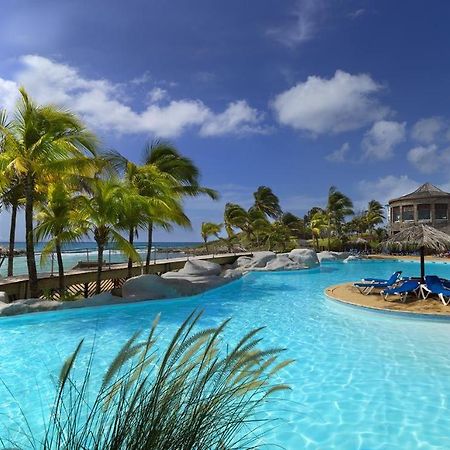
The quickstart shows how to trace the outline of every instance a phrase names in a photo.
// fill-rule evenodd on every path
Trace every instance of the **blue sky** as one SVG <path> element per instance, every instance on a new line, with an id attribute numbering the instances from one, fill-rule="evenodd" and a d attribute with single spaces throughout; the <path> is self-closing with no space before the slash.
<path id="1" fill-rule="evenodd" d="M 0 106 L 13 108 L 19 85 L 24 85 L 38 101 L 58 103 L 75 111 L 101 136 L 104 146 L 116 149 L 138 162 L 145 141 L 159 136 L 170 140 L 201 168 L 203 184 L 220 190 L 223 199 L 215 203 L 205 198 L 187 201 L 186 209 L 194 224 L 192 231 L 176 230 L 170 235 L 158 231 L 157 240 L 198 240 L 200 223 L 204 220 L 220 221 L 226 200 L 250 205 L 253 191 L 260 185 L 269 185 L 280 198 L 284 209 L 303 215 L 311 206 L 324 204 L 329 185 L 334 185 L 352 197 L 358 210 L 373 197 L 383 202 L 414 189 L 418 184 L 429 180 L 450 191 L 450 118 L 448 108 L 450 69 L 450 2 L 444 1 L 301 0 L 297 1 L 256 0 L 223 2 L 207 0 L 50 1 L 12 0 L 3 2 L 0 18 Z M 0 215 L 0 240 L 7 237 L 7 215 Z"/>

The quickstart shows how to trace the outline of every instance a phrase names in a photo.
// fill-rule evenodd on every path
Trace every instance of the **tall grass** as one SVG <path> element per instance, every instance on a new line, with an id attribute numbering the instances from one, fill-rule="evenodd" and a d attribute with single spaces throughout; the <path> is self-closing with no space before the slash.
<path id="1" fill-rule="evenodd" d="M 290 388 L 285 385 L 272 382 L 274 375 L 293 361 L 280 359 L 281 349 L 259 349 L 261 327 L 249 332 L 231 349 L 223 343 L 223 332 L 229 320 L 216 327 L 195 331 L 201 314 L 193 312 L 183 323 L 173 337 L 164 352 L 157 348 L 156 330 L 159 318 L 156 318 L 146 338 L 137 333 L 126 342 L 110 365 L 92 399 L 91 375 L 94 370 L 92 349 L 87 367 L 82 377 L 75 377 L 76 365 L 83 343 L 79 343 L 72 355 L 66 360 L 60 372 L 55 400 L 43 437 L 26 436 L 32 448 L 48 450 L 94 450 L 195 449 L 202 450 L 255 448 L 258 440 L 266 431 L 271 422 L 259 415 L 262 406 L 274 393 Z"/>

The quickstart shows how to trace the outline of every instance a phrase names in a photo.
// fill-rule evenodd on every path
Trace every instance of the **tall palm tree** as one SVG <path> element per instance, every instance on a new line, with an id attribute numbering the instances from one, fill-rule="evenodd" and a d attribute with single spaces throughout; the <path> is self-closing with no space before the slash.
<path id="1" fill-rule="evenodd" d="M 126 198 L 123 186 L 117 179 L 111 178 L 106 179 L 96 178 L 89 183 L 89 195 L 81 197 L 80 202 L 80 208 L 83 219 L 85 222 L 84 226 L 92 233 L 97 245 L 98 259 L 97 266 L 96 289 L 96 294 L 99 294 L 101 290 L 101 275 L 102 271 L 104 250 L 109 243 L 114 243 L 123 253 L 134 261 L 139 261 L 140 258 L 134 247 L 117 231 L 120 227 L 121 214 L 124 204 Z"/>
<path id="2" fill-rule="evenodd" d="M 36 216 L 37 224 L 35 229 L 36 241 L 48 239 L 41 253 L 41 265 L 54 250 L 56 252 L 58 268 L 59 284 L 59 290 L 61 296 L 64 292 L 65 286 L 64 267 L 62 255 L 62 245 L 67 242 L 73 242 L 82 238 L 87 232 L 85 225 L 86 223 L 80 215 L 79 205 L 80 201 L 79 195 L 73 194 L 65 183 L 61 179 L 55 183 L 50 185 L 47 192 L 47 201 L 39 204 Z"/>
<path id="3" fill-rule="evenodd" d="M 314 240 L 315 241 L 317 250 L 319 250 L 319 239 L 322 235 L 323 231 L 327 229 L 329 221 L 328 220 L 328 216 L 325 211 L 318 209 L 317 208 L 310 218 L 309 226 Z"/>
<path id="4" fill-rule="evenodd" d="M 199 185 L 199 170 L 189 158 L 182 156 L 170 142 L 155 140 L 148 143 L 144 150 L 143 165 L 139 166 L 116 152 L 110 152 L 106 157 L 118 170 L 124 172 L 126 176 L 133 184 L 138 173 L 141 180 L 146 179 L 139 187 L 141 195 L 152 197 L 162 195 L 156 192 L 151 182 L 152 175 L 159 179 L 164 174 L 169 187 L 169 192 L 164 193 L 168 196 L 177 201 L 187 196 L 206 195 L 213 199 L 218 199 L 218 193 L 213 190 Z M 179 205 L 172 208 L 166 208 L 165 215 L 161 215 L 162 209 L 148 221 L 147 228 L 148 233 L 147 240 L 147 252 L 145 268 L 148 274 L 153 242 L 153 230 L 156 225 L 166 229 L 173 223 L 184 226 L 188 226 L 189 222 Z"/>
<path id="5" fill-rule="evenodd" d="M 345 217 L 353 214 L 353 204 L 349 197 L 338 190 L 335 186 L 331 186 L 329 190 L 326 211 L 328 222 L 328 247 L 330 250 L 331 242 L 331 235 L 333 230 L 340 234 L 342 230 L 342 225 L 344 221 Z"/>
<path id="6" fill-rule="evenodd" d="M 218 194 L 215 190 L 201 186 L 199 181 L 200 175 L 199 169 L 195 165 L 192 160 L 180 154 L 178 150 L 169 142 L 157 139 L 148 143 L 144 150 L 144 163 L 146 166 L 150 165 L 154 166 L 174 179 L 177 184 L 175 191 L 182 197 L 191 196 L 206 195 L 214 200 L 218 198 Z M 154 222 L 150 221 L 148 225 L 148 230 L 146 266 L 146 270 L 148 271 L 152 247 Z"/>
<path id="7" fill-rule="evenodd" d="M 253 208 L 263 213 L 271 218 L 277 218 L 281 216 L 282 212 L 279 202 L 278 197 L 272 192 L 271 188 L 265 186 L 261 186 L 253 193 L 254 199 L 254 204 Z"/>
<path id="8" fill-rule="evenodd" d="M 222 228 L 222 224 L 220 224 L 209 222 L 203 222 L 201 226 L 201 235 L 204 241 L 206 249 L 208 250 L 208 238 L 212 236 L 214 236 L 218 239 L 219 238 L 219 234 Z"/>
<path id="9" fill-rule="evenodd" d="M 372 233 L 376 225 L 382 224 L 385 218 L 384 213 L 384 209 L 381 203 L 375 200 L 371 200 L 368 204 L 367 214 L 366 212 L 367 221 L 370 233 Z"/>
<path id="10" fill-rule="evenodd" d="M 11 180 L 8 186 L 4 191 L 2 195 L 2 203 L 6 210 L 10 210 L 10 226 L 9 233 L 8 256 L 7 276 L 14 276 L 14 259 L 15 241 L 17 218 L 18 209 L 23 205 L 24 187 L 22 180 L 14 175 L 8 178 Z"/>
<path id="11" fill-rule="evenodd" d="M 230 239 L 234 234 L 233 228 L 239 228 L 244 232 L 248 232 L 248 215 L 247 211 L 238 204 L 230 203 L 226 203 L 224 210 L 224 223 L 225 229 Z"/>
<path id="12" fill-rule="evenodd" d="M 26 249 L 30 291 L 31 298 L 39 296 L 38 282 L 35 258 L 33 223 L 34 208 L 37 193 L 36 188 L 38 183 L 62 173 L 78 173 L 93 167 L 92 161 L 86 155 L 94 155 L 97 144 L 95 137 L 88 132 L 80 120 L 73 114 L 53 106 L 39 106 L 32 101 L 24 89 L 20 89 L 21 98 L 15 116 L 9 127 L 0 125 L 0 133 L 6 144 L 6 151 L 0 154 L 0 170 L 9 170 L 24 179 L 25 215 Z"/>

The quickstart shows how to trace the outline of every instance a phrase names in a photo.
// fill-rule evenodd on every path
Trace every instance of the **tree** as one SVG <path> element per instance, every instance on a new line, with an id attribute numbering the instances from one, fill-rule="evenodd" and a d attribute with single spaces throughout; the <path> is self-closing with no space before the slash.
<path id="1" fill-rule="evenodd" d="M 53 106 L 39 106 L 32 101 L 24 89 L 20 89 L 21 99 L 14 118 L 8 127 L 0 125 L 0 132 L 5 143 L 6 151 L 0 155 L 0 170 L 8 170 L 24 179 L 26 249 L 30 291 L 31 298 L 39 296 L 38 282 L 35 258 L 33 223 L 34 209 L 37 192 L 36 187 L 38 183 L 48 180 L 65 173 L 79 173 L 93 167 L 93 160 L 86 155 L 94 155 L 97 144 L 95 137 L 87 131 L 82 122 L 73 114 Z"/>
<path id="2" fill-rule="evenodd" d="M 331 186 L 329 190 L 327 206 L 325 211 L 327 216 L 328 226 L 328 247 L 330 250 L 331 240 L 331 235 L 333 231 L 336 231 L 339 236 L 342 231 L 342 227 L 345 217 L 353 214 L 353 204 L 349 197 L 341 192 L 335 187 Z"/>
<path id="3" fill-rule="evenodd" d="M 157 139 L 148 143 L 144 151 L 144 161 L 145 165 L 152 165 L 158 168 L 160 171 L 169 175 L 177 182 L 177 186 L 175 190 L 181 197 L 191 196 L 206 195 L 214 200 L 218 198 L 218 194 L 215 190 L 201 186 L 199 181 L 200 177 L 200 172 L 191 159 L 181 155 L 177 149 L 169 142 Z M 146 263 L 146 268 L 148 271 L 152 245 L 153 228 L 154 222 L 149 222 L 148 227 L 148 243 Z"/>
<path id="4" fill-rule="evenodd" d="M 371 200 L 368 204 L 368 208 L 366 214 L 369 231 L 371 233 L 373 233 L 375 226 L 383 223 L 385 218 L 384 213 L 384 209 L 380 202 L 375 200 Z"/>
<path id="5" fill-rule="evenodd" d="M 199 185 L 199 171 L 191 159 L 181 155 L 177 149 L 169 142 L 159 140 L 155 140 L 148 143 L 144 150 L 143 165 L 139 166 L 117 153 L 111 152 L 105 157 L 120 170 L 125 171 L 127 179 L 132 179 L 133 175 L 141 170 L 140 174 L 147 173 L 147 181 L 139 187 L 141 195 L 154 196 L 155 192 L 148 180 L 154 173 L 159 178 L 161 174 L 165 175 L 170 185 L 170 194 L 175 201 L 187 196 L 206 195 L 213 199 L 218 199 L 217 191 Z M 170 209 L 166 209 L 167 216 L 152 216 L 147 225 L 148 234 L 147 241 L 146 272 L 148 273 L 153 242 L 153 230 L 155 225 L 168 228 L 172 222 L 185 226 L 190 224 L 184 213 L 178 214 L 181 209 L 179 205 L 173 209 L 174 214 L 170 214 Z"/>
<path id="6" fill-rule="evenodd" d="M 65 287 L 64 268 L 62 254 L 62 244 L 76 241 L 86 234 L 87 230 L 84 226 L 86 222 L 81 219 L 79 207 L 80 197 L 73 194 L 64 182 L 61 180 L 49 186 L 46 197 L 48 201 L 39 204 L 36 217 L 37 221 L 37 225 L 35 229 L 36 241 L 48 239 L 41 253 L 41 265 L 54 250 L 56 252 L 58 268 L 59 284 L 59 291 L 60 295 L 64 295 Z"/>
<path id="7" fill-rule="evenodd" d="M 325 211 L 321 210 L 317 210 L 311 217 L 310 222 L 310 228 L 313 238 L 316 243 L 316 247 L 319 251 L 319 240 L 324 230 L 326 230 L 328 226 L 328 216 Z"/>
<path id="8" fill-rule="evenodd" d="M 272 192 L 271 188 L 265 186 L 261 186 L 253 193 L 254 199 L 254 204 L 253 208 L 261 212 L 267 216 L 271 218 L 277 218 L 281 216 L 282 212 L 279 202 L 278 197 Z"/>
<path id="9" fill-rule="evenodd" d="M 203 241 L 204 239 L 206 249 L 208 250 L 208 242 L 207 242 L 209 237 L 214 236 L 219 239 L 219 234 L 222 228 L 222 224 L 218 224 L 210 222 L 203 222 L 201 226 L 201 234 Z"/>
<path id="10" fill-rule="evenodd" d="M 98 256 L 96 286 L 96 294 L 99 294 L 101 290 L 101 275 L 103 264 L 103 257 L 106 246 L 110 243 L 114 243 L 123 253 L 134 261 L 139 261 L 140 257 L 132 245 L 116 230 L 120 228 L 120 215 L 122 211 L 125 199 L 125 191 L 122 184 L 117 179 L 113 178 L 104 179 L 96 178 L 89 183 L 89 196 L 85 196 L 81 197 L 81 205 L 80 207 L 83 219 L 85 222 L 84 226 L 92 233 L 97 245 Z"/>

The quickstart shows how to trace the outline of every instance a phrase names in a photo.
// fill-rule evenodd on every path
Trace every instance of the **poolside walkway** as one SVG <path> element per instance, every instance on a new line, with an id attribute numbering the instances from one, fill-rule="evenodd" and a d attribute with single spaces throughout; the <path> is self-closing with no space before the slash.
<path id="1" fill-rule="evenodd" d="M 439 299 L 430 297 L 426 300 L 418 299 L 413 295 L 408 297 L 405 303 L 402 303 L 399 297 L 394 296 L 390 297 L 387 301 L 378 293 L 366 295 L 361 294 L 357 288 L 353 287 L 352 283 L 346 283 L 328 287 L 325 291 L 326 296 L 334 300 L 351 305 L 367 308 L 379 310 L 401 312 L 417 314 L 450 316 L 450 306 L 444 306 Z"/>

